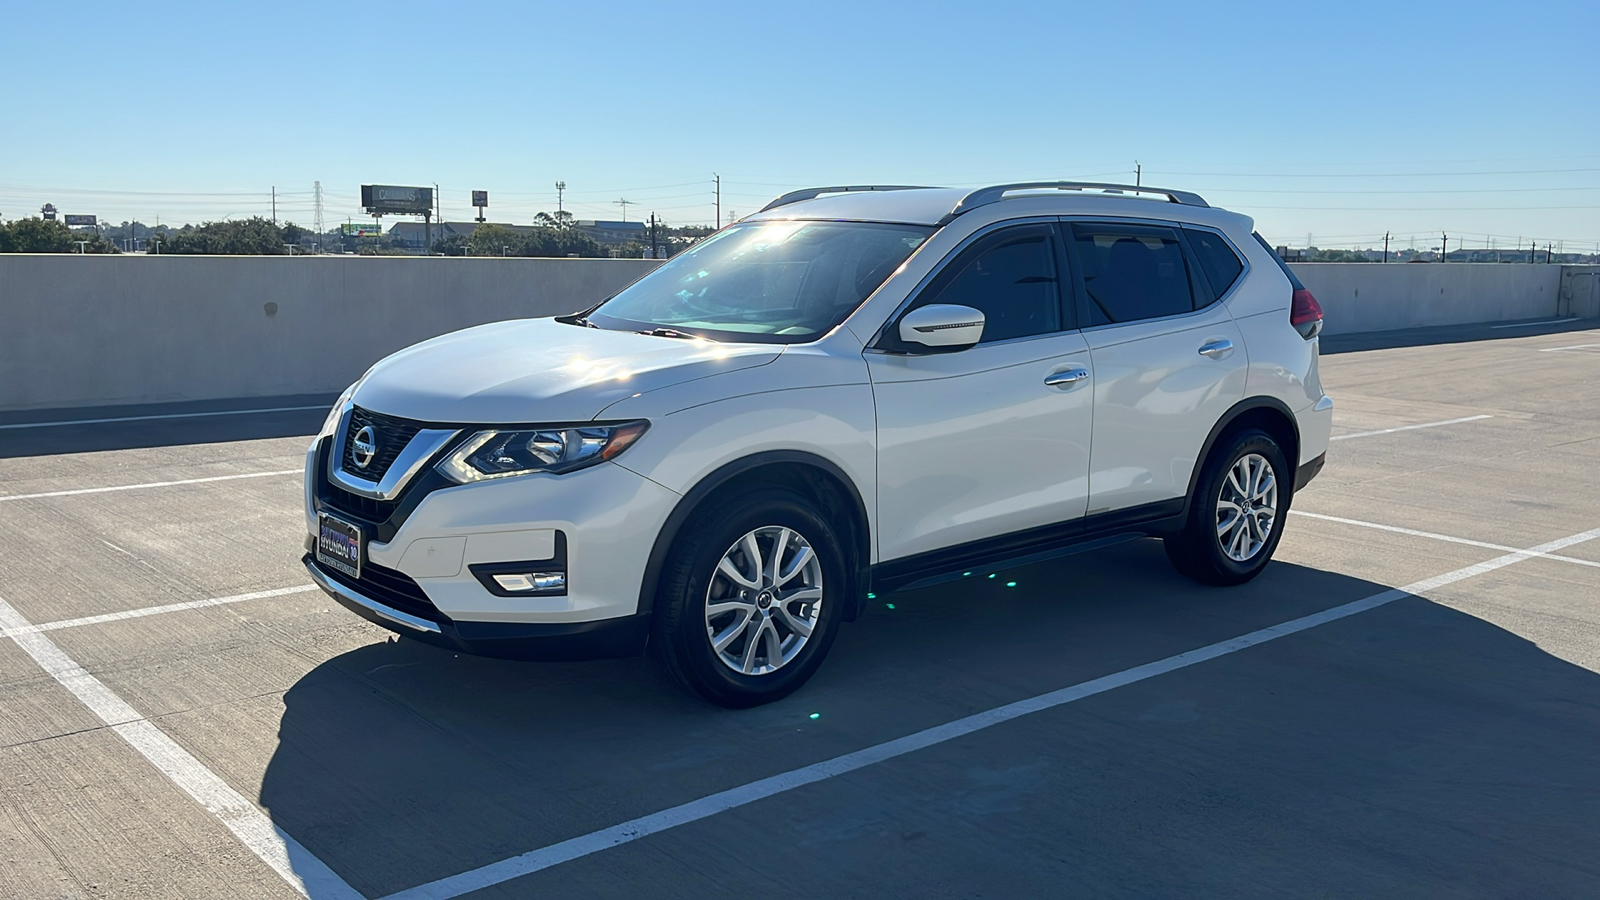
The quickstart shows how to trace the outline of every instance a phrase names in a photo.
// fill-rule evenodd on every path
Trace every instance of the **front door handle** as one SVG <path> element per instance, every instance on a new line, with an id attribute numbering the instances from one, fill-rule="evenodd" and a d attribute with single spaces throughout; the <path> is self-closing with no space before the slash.
<path id="1" fill-rule="evenodd" d="M 1230 339 L 1219 339 L 1210 341 L 1202 345 L 1198 350 L 1199 354 L 1212 359 L 1220 359 L 1225 358 L 1232 353 L 1234 347 Z"/>
<path id="2" fill-rule="evenodd" d="M 1082 367 L 1070 367 L 1052 373 L 1044 379 L 1044 383 L 1048 386 L 1064 389 L 1068 389 L 1073 385 L 1088 378 L 1089 374 L 1088 370 Z"/>

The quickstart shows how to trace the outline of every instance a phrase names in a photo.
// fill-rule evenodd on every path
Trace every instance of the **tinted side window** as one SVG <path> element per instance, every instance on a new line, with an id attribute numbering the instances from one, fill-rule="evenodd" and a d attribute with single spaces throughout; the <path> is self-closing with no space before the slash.
<path id="1" fill-rule="evenodd" d="M 1090 224 L 1073 225 L 1074 242 L 1088 301 L 1088 325 L 1129 322 L 1190 312 L 1196 307 L 1181 241 L 1173 229 L 1161 227 Z"/>
<path id="2" fill-rule="evenodd" d="M 1274 260 L 1289 280 L 1294 290 L 1303 290 L 1304 286 L 1294 273 L 1266 240 L 1257 232 L 1252 235 Z"/>
<path id="3" fill-rule="evenodd" d="M 1243 271 L 1243 265 L 1236 253 L 1228 243 L 1216 233 L 1207 231 L 1184 229 L 1202 269 L 1216 297 L 1225 295 Z"/>
<path id="4" fill-rule="evenodd" d="M 1055 332 L 1062 329 L 1053 229 L 1048 225 L 1012 227 L 981 238 L 948 265 L 914 305 L 918 307 L 933 304 L 950 304 L 972 307 L 985 313 L 984 343 Z"/>

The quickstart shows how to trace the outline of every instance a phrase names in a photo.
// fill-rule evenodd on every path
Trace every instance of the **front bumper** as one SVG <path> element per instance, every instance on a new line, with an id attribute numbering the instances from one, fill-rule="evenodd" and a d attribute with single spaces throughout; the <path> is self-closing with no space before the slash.
<path id="1" fill-rule="evenodd" d="M 619 634 L 638 628 L 623 623 L 639 614 L 641 589 L 651 548 L 680 495 L 620 466 L 607 462 L 567 475 L 532 475 L 461 485 L 422 475 L 393 502 L 368 507 L 330 483 L 325 474 L 330 441 L 321 440 L 308 449 L 305 499 L 308 534 L 316 534 L 319 510 L 361 526 L 366 539 L 361 583 L 308 561 L 319 584 L 336 599 L 370 619 L 413 636 L 431 635 L 457 647 L 481 653 L 484 642 L 572 639 L 576 646 L 591 642 L 584 637 L 609 622 Z M 551 568 L 566 573 L 565 590 L 518 595 L 492 588 L 491 572 L 510 562 L 536 570 Z"/>
<path id="2" fill-rule="evenodd" d="M 441 614 L 428 618 L 391 607 L 368 595 L 340 574 L 321 567 L 309 553 L 302 561 L 316 584 L 333 599 L 360 616 L 400 634 L 432 644 L 477 655 L 525 659 L 588 659 L 637 655 L 642 652 L 651 622 L 648 613 L 590 622 L 566 623 L 525 623 L 454 621 Z"/>

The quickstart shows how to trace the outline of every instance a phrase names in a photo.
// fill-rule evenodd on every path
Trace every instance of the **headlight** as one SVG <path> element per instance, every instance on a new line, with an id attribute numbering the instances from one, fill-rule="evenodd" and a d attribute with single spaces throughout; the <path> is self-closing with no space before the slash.
<path id="1" fill-rule="evenodd" d="M 475 434 L 439 463 L 436 469 L 458 484 L 539 472 L 557 474 L 571 471 L 614 458 L 638 439 L 649 426 L 646 420 L 614 424 L 542 428 L 510 431 L 490 430 Z"/>

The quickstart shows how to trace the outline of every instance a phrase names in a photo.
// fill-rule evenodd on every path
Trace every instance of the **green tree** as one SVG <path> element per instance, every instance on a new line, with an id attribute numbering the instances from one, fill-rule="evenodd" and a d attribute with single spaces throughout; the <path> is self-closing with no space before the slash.
<path id="1" fill-rule="evenodd" d="M 484 224 L 475 229 L 467 243 L 471 255 L 477 256 L 526 255 L 521 252 L 522 246 L 522 235 L 512 229 L 497 224 Z"/>
<path id="2" fill-rule="evenodd" d="M 468 240 L 460 234 L 452 234 L 435 242 L 433 248 L 433 252 L 448 256 L 461 256 L 466 255 L 469 247 Z"/>
<path id="3" fill-rule="evenodd" d="M 208 222 L 198 226 L 188 226 L 168 233 L 160 243 L 159 252 L 152 247 L 151 252 L 170 254 L 252 255 L 283 255 L 287 253 L 285 243 L 295 243 L 304 230 L 291 224 L 281 229 L 266 218 L 253 217 L 236 221 Z M 289 238 L 293 228 L 294 239 Z"/>
<path id="4" fill-rule="evenodd" d="M 535 217 L 534 222 L 536 226 L 560 229 L 568 229 L 574 227 L 575 221 L 572 213 L 559 209 L 556 213 L 540 212 Z"/>
<path id="5" fill-rule="evenodd" d="M 78 253 L 81 241 L 83 253 L 117 253 L 115 246 L 96 231 L 75 231 L 59 221 L 49 221 L 39 218 L 25 218 L 6 223 L 0 223 L 0 252 L 29 253 Z"/>
<path id="6" fill-rule="evenodd" d="M 514 229 L 494 223 L 478 226 L 466 244 L 472 256 L 566 257 L 606 257 L 611 254 L 608 248 L 574 228 L 537 227 Z"/>

